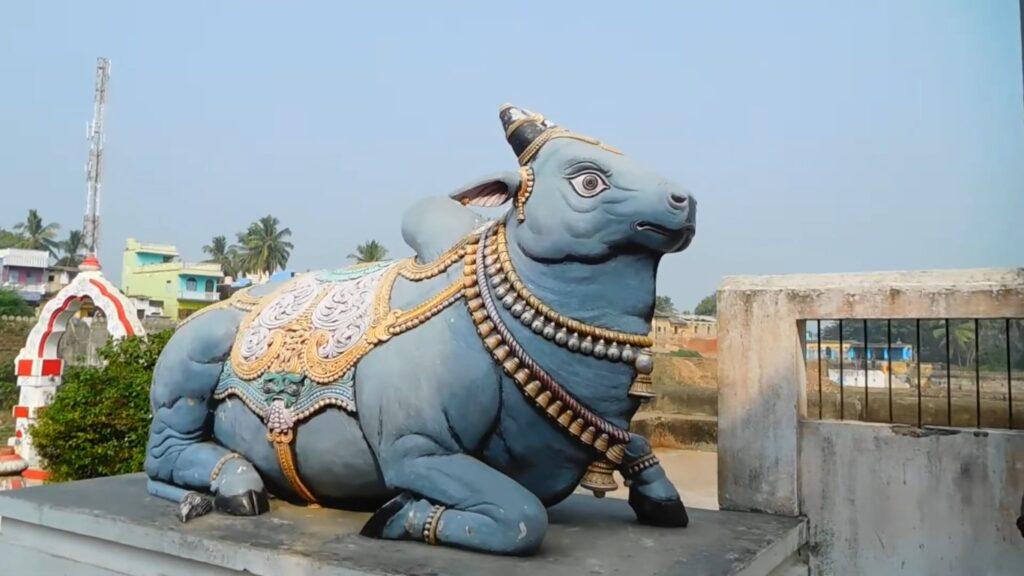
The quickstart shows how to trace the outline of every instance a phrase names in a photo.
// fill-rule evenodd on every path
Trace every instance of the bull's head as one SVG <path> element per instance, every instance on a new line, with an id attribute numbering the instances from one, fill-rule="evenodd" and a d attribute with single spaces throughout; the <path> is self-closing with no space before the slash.
<path id="1" fill-rule="evenodd" d="M 515 214 L 508 223 L 515 228 L 516 243 L 535 260 L 595 262 L 623 253 L 642 251 L 660 254 L 684 250 L 694 237 L 696 203 L 692 196 L 680 186 L 643 167 L 617 150 L 594 139 L 576 134 L 555 125 L 537 114 L 509 105 L 501 107 L 500 115 L 508 140 L 523 167 L 517 172 L 501 173 L 454 193 L 452 197 L 467 205 L 496 206 L 511 200 L 515 203 Z"/>

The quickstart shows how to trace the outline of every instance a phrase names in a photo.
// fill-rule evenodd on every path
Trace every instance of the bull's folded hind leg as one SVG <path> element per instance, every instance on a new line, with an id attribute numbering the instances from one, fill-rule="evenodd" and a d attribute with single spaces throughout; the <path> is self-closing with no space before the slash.
<path id="1" fill-rule="evenodd" d="M 237 321 L 230 311 L 214 311 L 186 325 L 173 336 L 164 349 L 155 369 L 151 394 L 153 416 L 147 448 L 145 469 L 150 479 L 150 491 L 153 495 L 178 501 L 183 506 L 199 503 L 188 493 L 213 494 L 216 508 L 238 515 L 255 515 L 268 510 L 267 497 L 262 480 L 253 465 L 245 459 L 211 440 L 213 400 L 212 395 L 230 348 Z M 186 519 L 192 512 L 183 509 L 180 514 Z"/>
<path id="2" fill-rule="evenodd" d="M 537 551 L 547 528 L 547 514 L 543 505 L 535 496 L 509 477 L 466 454 L 426 455 L 383 462 L 384 474 L 389 487 L 405 491 L 375 513 L 363 528 L 362 535 L 391 539 L 411 539 L 501 554 L 525 555 Z M 418 436 L 413 443 L 430 442 Z M 403 441 L 413 440 L 407 436 Z"/>

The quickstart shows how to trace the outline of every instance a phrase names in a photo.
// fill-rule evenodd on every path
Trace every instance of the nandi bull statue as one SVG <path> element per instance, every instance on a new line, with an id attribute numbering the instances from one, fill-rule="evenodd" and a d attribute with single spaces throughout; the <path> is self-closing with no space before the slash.
<path id="1" fill-rule="evenodd" d="M 630 487 L 629 502 L 641 523 L 671 527 L 687 525 L 686 510 L 644 438 L 626 431 L 633 414 L 650 392 L 650 331 L 657 268 L 662 255 L 686 249 L 695 232 L 695 201 L 686 191 L 595 139 L 571 132 L 529 111 L 505 105 L 499 115 L 521 168 L 475 182 L 448 197 L 421 201 L 405 214 L 402 231 L 417 258 L 303 274 L 282 282 L 251 288 L 188 319 L 170 340 L 156 365 L 151 394 L 153 417 L 145 464 L 151 494 L 179 502 L 182 521 L 215 509 L 237 515 L 256 515 L 268 510 L 268 491 L 285 500 L 357 510 L 376 510 L 361 532 L 370 537 L 415 540 L 501 554 L 531 554 L 539 548 L 547 527 L 547 510 L 581 486 L 601 495 L 617 486 L 611 473 L 618 469 Z M 486 221 L 467 206 L 493 207 L 508 202 L 512 208 L 497 221 Z"/>

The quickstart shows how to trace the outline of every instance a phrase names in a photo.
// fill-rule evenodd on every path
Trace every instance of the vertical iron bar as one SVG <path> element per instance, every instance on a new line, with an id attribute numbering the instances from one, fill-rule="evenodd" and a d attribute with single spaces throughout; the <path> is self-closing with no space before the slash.
<path id="1" fill-rule="evenodd" d="M 950 344 L 951 338 L 949 324 L 949 318 L 944 319 L 946 342 L 946 355 L 947 397 L 947 425 L 952 427 L 952 410 L 951 387 L 951 363 Z"/>
<path id="2" fill-rule="evenodd" d="M 821 336 L 821 319 L 817 319 L 817 350 L 818 372 L 818 382 L 819 420 L 823 419 L 823 412 L 822 377 L 822 359 Z"/>
<path id="3" fill-rule="evenodd" d="M 918 427 L 921 428 L 921 346 L 921 319 L 919 318 L 914 320 L 914 330 L 916 333 L 912 344 L 919 347 L 914 352 L 914 356 L 918 362 Z"/>
<path id="4" fill-rule="evenodd" d="M 864 348 L 864 352 L 863 356 L 865 381 L 864 386 L 864 406 L 863 421 L 869 421 L 869 389 L 868 384 L 869 370 L 868 363 L 869 349 L 868 326 L 867 319 L 863 319 Z"/>
<path id="5" fill-rule="evenodd" d="M 886 350 L 887 364 L 887 373 L 888 377 L 887 381 L 888 393 L 888 407 L 889 421 L 891 424 L 894 420 L 893 409 L 892 384 L 892 348 L 891 319 L 887 319 L 887 325 L 886 338 L 887 346 Z"/>
<path id="6" fill-rule="evenodd" d="M 1010 336 L 1010 320 L 1008 317 L 1005 321 L 1006 358 L 1007 366 L 1007 382 L 1008 388 L 1007 392 L 1008 402 L 1008 428 L 1012 430 L 1013 428 L 1013 412 L 1012 389 L 1012 374 L 1011 359 Z"/>
<path id="7" fill-rule="evenodd" d="M 845 411 L 844 400 L 844 376 L 843 363 L 844 359 L 843 344 L 843 320 L 839 318 L 839 355 L 839 362 L 840 406 L 840 420 L 844 420 Z"/>
<path id="8" fill-rule="evenodd" d="M 977 427 L 981 429 L 981 402 L 980 379 L 980 336 L 979 319 L 975 317 L 974 322 L 975 358 L 976 378 L 976 415 Z"/>

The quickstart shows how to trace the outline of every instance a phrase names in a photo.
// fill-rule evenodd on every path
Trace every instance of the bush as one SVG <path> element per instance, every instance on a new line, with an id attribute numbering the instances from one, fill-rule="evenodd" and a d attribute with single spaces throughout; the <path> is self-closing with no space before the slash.
<path id="1" fill-rule="evenodd" d="M 171 334 L 169 330 L 150 335 L 146 339 L 130 337 L 101 348 L 100 355 L 107 365 L 100 367 L 76 367 L 68 369 L 51 405 L 44 409 L 31 432 L 34 443 L 53 481 L 67 481 L 142 471 L 150 421 L 149 390 L 156 360 Z"/>
<path id="2" fill-rule="evenodd" d="M 18 293 L 8 289 L 0 288 L 0 316 L 31 316 L 35 313 L 31 307 Z"/>
<path id="3" fill-rule="evenodd" d="M 14 432 L 14 420 L 12 414 L 12 407 L 17 404 L 19 396 L 19 390 L 17 386 L 17 380 L 14 369 L 15 352 L 0 352 L 0 445 L 5 445 L 7 440 Z"/>
<path id="4" fill-rule="evenodd" d="M 689 358 L 702 358 L 702 355 L 697 351 L 686 349 L 679 349 L 669 353 L 669 355 L 678 357 Z"/>

